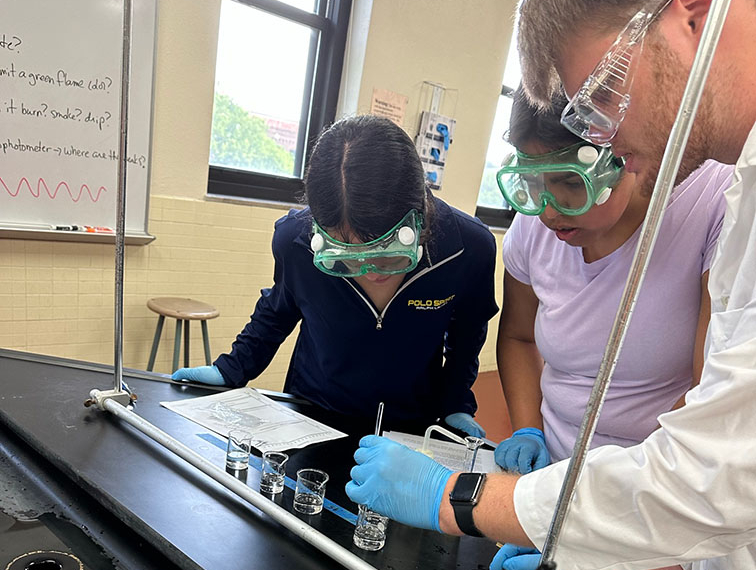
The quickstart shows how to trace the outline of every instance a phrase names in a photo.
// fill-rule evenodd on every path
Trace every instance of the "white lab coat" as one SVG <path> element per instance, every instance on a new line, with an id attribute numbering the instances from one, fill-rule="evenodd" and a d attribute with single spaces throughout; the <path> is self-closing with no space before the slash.
<path id="1" fill-rule="evenodd" d="M 712 313 L 707 342 L 707 356 L 700 385 L 688 393 L 685 407 L 659 416 L 661 428 L 642 443 L 629 449 L 611 446 L 595 449 L 589 454 L 555 557 L 559 570 L 641 570 L 694 560 L 693 570 L 756 570 L 756 361 L 756 129 L 754 125 L 738 161 L 732 187 L 726 191 L 727 210 L 709 279 Z M 566 460 L 525 476 L 518 481 L 514 495 L 516 513 L 526 533 L 537 546 L 543 545 L 567 465 Z"/>

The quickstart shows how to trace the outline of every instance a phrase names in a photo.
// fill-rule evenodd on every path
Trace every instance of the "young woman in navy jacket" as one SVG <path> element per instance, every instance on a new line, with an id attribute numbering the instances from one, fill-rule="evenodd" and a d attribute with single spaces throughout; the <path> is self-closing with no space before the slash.
<path id="1" fill-rule="evenodd" d="M 402 129 L 387 119 L 366 115 L 341 120 L 322 133 L 310 159 L 304 183 L 308 208 L 293 210 L 276 222 L 272 248 L 275 260 L 274 285 L 263 290 L 249 322 L 235 340 L 229 353 L 220 355 L 212 366 L 179 369 L 172 378 L 229 386 L 242 386 L 263 372 L 286 337 L 301 324 L 283 390 L 306 399 L 326 409 L 351 416 L 374 417 L 379 402 L 384 401 L 386 419 L 431 424 L 439 419 L 474 436 L 485 433 L 473 418 L 477 407 L 471 387 L 478 372 L 478 356 L 486 337 L 488 320 L 498 312 L 494 296 L 495 240 L 483 224 L 433 196 L 426 186 L 423 168 L 411 139 Z"/>

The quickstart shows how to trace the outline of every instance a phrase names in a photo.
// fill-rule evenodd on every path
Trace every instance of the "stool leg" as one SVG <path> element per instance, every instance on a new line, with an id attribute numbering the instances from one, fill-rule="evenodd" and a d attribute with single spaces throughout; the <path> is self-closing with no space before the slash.
<path id="1" fill-rule="evenodd" d="M 190 321 L 185 319 L 184 324 L 184 366 L 189 367 L 190 357 L 189 359 L 190 351 Z"/>
<path id="2" fill-rule="evenodd" d="M 154 366 L 155 361 L 159 343 L 162 332 L 163 327 L 165 318 L 163 315 L 159 315 L 159 316 L 153 342 L 149 359 L 147 367 L 147 371 L 152 371 Z"/>
<path id="3" fill-rule="evenodd" d="M 176 325 L 176 330 L 174 344 L 173 364 L 172 370 L 175 371 L 178 369 L 179 353 L 180 352 L 181 340 L 182 320 L 177 318 Z"/>
<path id="4" fill-rule="evenodd" d="M 209 342 L 207 321 L 202 319 L 201 323 L 203 339 L 204 348 L 206 363 L 208 366 L 211 365 L 211 356 Z"/>

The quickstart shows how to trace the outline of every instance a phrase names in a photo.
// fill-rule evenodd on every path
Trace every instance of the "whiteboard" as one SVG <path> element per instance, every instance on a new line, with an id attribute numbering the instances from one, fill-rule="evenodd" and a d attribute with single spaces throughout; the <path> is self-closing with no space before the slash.
<path id="1" fill-rule="evenodd" d="M 0 192 L 0 229 L 54 229 L 58 224 L 115 228 L 116 220 L 120 93 L 123 38 L 123 0 L 0 0 Z M 155 52 L 156 0 L 133 0 L 127 155 L 126 233 L 146 235 L 149 180 L 154 57 Z"/>

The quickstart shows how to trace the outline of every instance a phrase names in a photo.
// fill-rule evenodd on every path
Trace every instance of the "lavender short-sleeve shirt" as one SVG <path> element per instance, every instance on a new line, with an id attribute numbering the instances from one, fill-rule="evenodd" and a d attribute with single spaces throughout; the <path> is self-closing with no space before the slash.
<path id="1" fill-rule="evenodd" d="M 708 160 L 673 191 L 593 439 L 593 447 L 609 444 L 629 446 L 640 442 L 656 429 L 658 415 L 669 410 L 689 388 L 692 380 L 692 364 L 701 293 L 701 276 L 708 270 L 724 215 L 724 191 L 730 184 L 733 168 Z M 641 230 L 610 255 L 591 263 L 584 262 L 581 248 L 570 246 L 560 240 L 535 217 L 517 215 L 503 242 L 503 256 L 506 270 L 517 280 L 531 286 L 539 300 L 535 326 L 535 341 L 545 363 L 541 379 L 543 398 L 541 407 L 547 444 L 553 461 L 570 456 L 618 307 Z"/>

